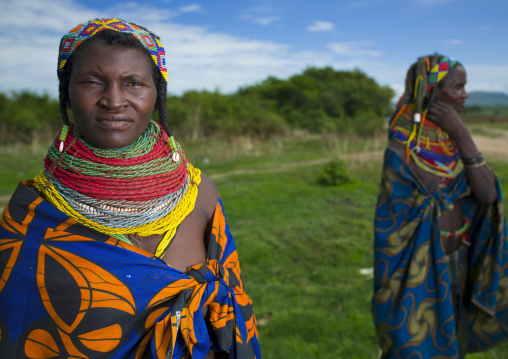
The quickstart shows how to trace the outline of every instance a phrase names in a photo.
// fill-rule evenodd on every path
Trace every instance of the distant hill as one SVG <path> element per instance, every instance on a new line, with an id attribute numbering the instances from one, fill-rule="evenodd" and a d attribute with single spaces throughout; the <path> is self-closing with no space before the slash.
<path id="1" fill-rule="evenodd" d="M 478 106 L 482 107 L 499 106 L 508 106 L 508 95 L 504 93 L 498 92 L 491 92 L 475 91 L 469 93 L 469 97 L 466 101 L 466 106 Z"/>

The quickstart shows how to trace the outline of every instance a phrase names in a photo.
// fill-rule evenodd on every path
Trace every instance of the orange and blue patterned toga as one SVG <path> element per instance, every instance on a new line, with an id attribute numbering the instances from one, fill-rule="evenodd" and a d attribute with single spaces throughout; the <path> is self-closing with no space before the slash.
<path id="1" fill-rule="evenodd" d="M 231 358 L 260 358 L 255 317 L 251 301 L 244 290 L 236 248 L 228 226 L 220 199 L 216 207 L 206 264 L 193 265 L 186 274 L 169 266 L 160 259 L 149 253 L 77 223 L 41 197 L 31 187 L 31 181 L 22 181 L 4 211 L 0 224 L 0 358 L 61 358 L 158 358 L 204 358 L 210 349 L 219 352 L 229 352 Z M 201 313 L 202 306 L 208 306 L 209 318 L 205 319 Z"/>
<path id="2" fill-rule="evenodd" d="M 471 224 L 469 236 L 473 244 L 468 248 L 466 302 L 466 318 L 468 333 L 467 352 L 483 351 L 508 340 L 508 241 L 504 206 L 498 181 L 498 199 L 493 205 L 480 205 L 471 194 L 464 171 L 439 191 L 429 192 L 406 163 L 389 145 L 385 153 L 382 179 L 375 217 L 375 274 L 372 306 L 377 335 L 383 352 L 382 358 L 459 358 L 459 353 L 454 312 L 450 291 L 450 278 L 447 268 L 446 256 L 440 244 L 439 212 L 450 211 L 454 201 L 460 198 L 463 212 Z"/>

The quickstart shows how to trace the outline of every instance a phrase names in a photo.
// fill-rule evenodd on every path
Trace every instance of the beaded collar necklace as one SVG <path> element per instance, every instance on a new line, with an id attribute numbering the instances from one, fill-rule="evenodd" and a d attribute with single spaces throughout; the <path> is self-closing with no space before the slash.
<path id="1" fill-rule="evenodd" d="M 413 121 L 413 108 L 409 105 L 401 105 L 396 115 L 391 121 L 390 126 L 389 139 L 394 139 L 403 144 L 406 148 L 406 162 L 412 157 L 416 165 L 422 169 L 437 176 L 450 179 L 455 177 L 463 169 L 462 162 L 458 161 L 460 154 L 455 143 L 445 131 L 432 122 L 426 119 L 426 111 L 421 114 L 421 122 L 418 124 Z M 415 126 L 419 126 L 418 130 L 415 130 Z"/>
<path id="2" fill-rule="evenodd" d="M 47 200 L 70 217 L 83 224 L 104 233 L 128 242 L 124 234 L 134 234 L 140 236 L 147 236 L 155 234 L 165 234 L 156 255 L 163 255 L 178 226 L 189 213 L 193 210 L 197 195 L 197 186 L 200 182 L 200 170 L 195 168 L 187 161 L 184 151 L 175 140 L 172 144 L 165 131 L 156 123 L 152 121 L 140 138 L 128 147 L 117 149 L 108 149 L 98 148 L 80 138 L 76 126 L 71 124 L 63 146 L 63 151 L 59 152 L 60 134 L 58 134 L 48 150 L 43 169 L 34 179 L 34 186 L 44 194 Z"/>

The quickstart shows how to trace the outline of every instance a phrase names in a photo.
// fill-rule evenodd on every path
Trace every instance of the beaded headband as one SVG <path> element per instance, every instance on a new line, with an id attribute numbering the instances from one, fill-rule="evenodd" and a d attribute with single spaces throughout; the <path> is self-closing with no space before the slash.
<path id="1" fill-rule="evenodd" d="M 435 65 L 429 70 L 427 82 L 428 86 L 428 90 L 429 90 L 443 79 L 453 67 L 457 64 L 456 60 L 445 56 Z"/>
<path id="2" fill-rule="evenodd" d="M 78 46 L 91 37 L 99 32 L 107 29 L 123 33 L 129 33 L 133 35 L 149 53 L 153 61 L 167 83 L 167 70 L 165 50 L 157 37 L 146 29 L 137 25 L 118 19 L 96 19 L 77 26 L 70 30 L 67 34 L 62 37 L 59 48 L 58 67 L 57 71 L 61 71 L 72 54 Z"/>

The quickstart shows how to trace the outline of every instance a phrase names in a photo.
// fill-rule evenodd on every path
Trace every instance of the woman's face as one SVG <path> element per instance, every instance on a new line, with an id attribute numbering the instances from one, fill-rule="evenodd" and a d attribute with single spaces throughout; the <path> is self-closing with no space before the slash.
<path id="1" fill-rule="evenodd" d="M 80 52 L 74 60 L 68 91 L 74 120 L 79 131 L 86 141 L 102 148 L 121 148 L 130 145 L 140 137 L 148 126 L 156 102 L 157 92 L 152 75 L 152 62 L 148 55 L 138 49 L 119 45 L 108 45 L 99 40 L 92 43 Z"/>
<path id="2" fill-rule="evenodd" d="M 442 87 L 438 87 L 436 91 L 435 100 L 438 100 L 451 106 L 459 113 L 465 108 L 465 101 L 468 97 L 468 94 L 465 89 L 467 81 L 466 71 L 461 65 L 457 64 L 450 71 L 443 79 L 443 83 Z"/>

